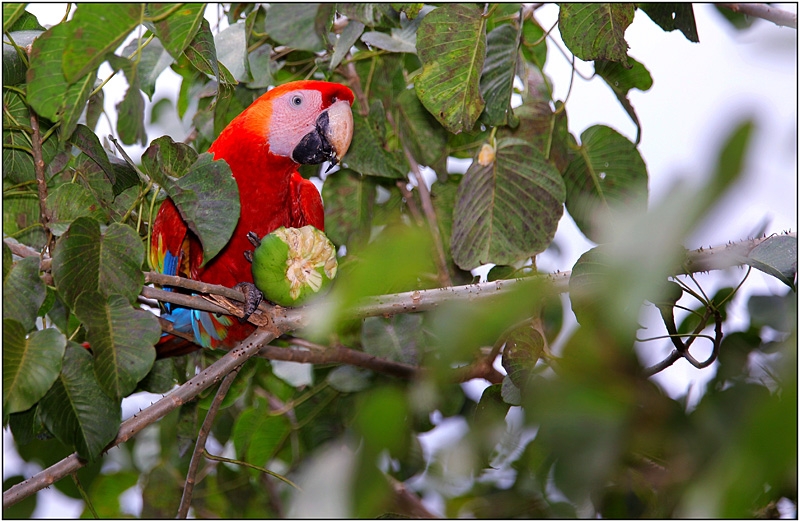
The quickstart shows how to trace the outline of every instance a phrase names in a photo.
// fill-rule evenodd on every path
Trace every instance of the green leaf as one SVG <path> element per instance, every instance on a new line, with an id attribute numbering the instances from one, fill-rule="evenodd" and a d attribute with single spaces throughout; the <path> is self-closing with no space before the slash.
<path id="1" fill-rule="evenodd" d="M 263 44 L 248 54 L 248 67 L 253 77 L 252 81 L 248 82 L 248 88 L 253 89 L 264 89 L 275 83 L 273 76 L 273 63 L 271 57 L 273 48 L 268 44 Z"/>
<path id="2" fill-rule="evenodd" d="M 451 247 L 455 263 L 463 269 L 469 270 L 486 263 L 510 264 L 545 250 L 552 240 L 562 213 L 565 194 L 564 184 L 560 175 L 541 153 L 529 144 L 515 139 L 505 139 L 498 142 L 494 160 L 481 165 L 479 161 L 474 161 L 461 183 L 455 208 Z"/>
<path id="3" fill-rule="evenodd" d="M 16 239 L 21 243 L 40 250 L 47 243 L 47 238 L 40 224 L 40 206 L 37 196 L 33 193 L 15 196 L 3 196 L 3 234 Z"/>
<path id="4" fill-rule="evenodd" d="M 13 319 L 17 321 L 25 328 L 25 333 L 35 329 L 35 323 L 39 310 L 45 299 L 45 285 L 39 274 L 39 257 L 30 257 L 22 259 L 11 266 L 8 274 L 3 280 L 3 319 Z"/>
<path id="5" fill-rule="evenodd" d="M 94 375 L 92 357 L 80 344 L 69 341 L 64 354 L 62 370 L 55 383 L 40 403 L 39 412 L 45 425 L 61 442 L 75 448 L 80 456 L 91 461 L 95 460 L 108 443 L 115 438 L 120 425 L 121 411 L 119 403 L 111 399 L 100 389 Z"/>
<path id="6" fill-rule="evenodd" d="M 361 333 L 361 340 L 364 352 L 379 358 L 415 365 L 420 361 L 423 352 L 425 341 L 422 326 L 423 316 L 419 314 L 400 314 L 388 318 L 380 317 L 370 317 L 365 319 L 363 325 Z"/>
<path id="7" fill-rule="evenodd" d="M 602 301 L 612 282 L 612 268 L 610 258 L 611 252 L 607 244 L 589 250 L 581 255 L 573 267 L 569 282 L 570 304 L 578 322 L 583 325 L 591 315 L 595 307 L 601 306 Z"/>
<path id="8" fill-rule="evenodd" d="M 83 125 L 78 125 L 75 131 L 70 138 L 70 143 L 79 149 L 93 160 L 104 172 L 110 183 L 116 184 L 116 172 L 107 153 L 101 144 L 97 136 L 90 128 Z"/>
<path id="9" fill-rule="evenodd" d="M 330 68 L 335 69 L 342 61 L 355 43 L 364 31 L 365 25 L 357 20 L 350 20 L 348 24 L 342 31 L 334 46 L 333 53 L 331 57 Z"/>
<path id="10" fill-rule="evenodd" d="M 155 182 L 164 187 L 170 186 L 175 180 L 184 176 L 190 171 L 191 167 L 197 160 L 198 154 L 188 144 L 173 141 L 170 136 L 162 136 L 153 140 L 142 156 L 142 170 Z"/>
<path id="11" fill-rule="evenodd" d="M 369 238 L 371 211 L 376 191 L 374 183 L 367 178 L 363 178 L 357 173 L 349 169 L 342 169 L 327 176 L 323 185 L 322 194 L 325 210 L 325 232 L 329 239 L 337 246 L 346 245 L 351 248 L 353 242 L 362 242 Z"/>
<path id="12" fill-rule="evenodd" d="M 457 285 L 472 283 L 474 278 L 470 272 L 462 270 L 454 263 L 451 253 L 451 241 L 454 211 L 457 199 L 458 189 L 464 176 L 450 174 L 445 181 L 436 182 L 431 187 L 431 197 L 447 261 L 448 267 L 453 283 Z"/>
<path id="13" fill-rule="evenodd" d="M 25 12 L 25 3 L 3 3 L 3 32 L 9 32 L 14 24 Z"/>
<path id="14" fill-rule="evenodd" d="M 108 4 L 104 3 L 90 4 L 80 4 L 70 22 L 72 34 L 63 50 L 63 74 L 69 84 L 75 83 L 90 71 L 97 68 L 106 58 L 107 53 L 112 53 L 137 26 L 141 24 L 144 16 L 144 4 Z"/>
<path id="15" fill-rule="evenodd" d="M 132 41 L 123 51 L 123 56 L 127 57 L 133 55 L 133 60 L 139 60 L 136 69 L 141 90 L 146 94 L 151 102 L 155 89 L 155 85 L 157 80 L 160 75 L 174 60 L 170 54 L 162 45 L 161 40 L 154 40 L 141 50 L 139 55 L 134 54 L 138 47 L 138 41 Z"/>
<path id="16" fill-rule="evenodd" d="M 423 65 L 422 73 L 415 79 L 415 89 L 421 102 L 447 130 L 455 134 L 471 130 L 484 108 L 484 102 L 480 95 L 479 82 L 486 52 L 486 21 L 480 9 L 472 5 L 446 4 L 427 14 L 423 19 L 417 33 L 417 53 Z"/>
<path id="17" fill-rule="evenodd" d="M 563 41 L 570 51 L 577 57 L 585 61 L 589 61 L 598 59 L 621 62 L 627 67 L 628 63 L 627 51 L 628 45 L 624 38 L 625 31 L 633 20 L 635 9 L 635 4 L 627 3 L 600 3 L 596 4 L 568 3 L 560 5 L 558 24 Z"/>
<path id="18" fill-rule="evenodd" d="M 80 80 L 85 76 L 90 79 L 92 87 L 97 73 L 89 74 L 90 70 L 68 83 L 62 70 L 62 57 L 69 42 L 74 41 L 74 26 L 71 22 L 56 24 L 34 41 L 30 55 L 30 67 L 27 73 L 27 100 L 38 115 L 42 116 L 53 122 L 59 121 L 66 112 L 68 121 L 71 127 L 75 120 L 75 114 L 83 109 L 81 99 L 85 103 L 91 90 L 87 85 L 87 79 Z"/>
<path id="19" fill-rule="evenodd" d="M 532 18 L 526 18 L 523 24 L 522 33 L 521 49 L 524 57 L 541 71 L 543 70 L 547 56 L 547 45 L 545 36 L 545 32 L 537 22 Z"/>
<path id="20" fill-rule="evenodd" d="M 30 113 L 21 95 L 9 89 L 4 89 L 3 96 L 3 179 L 16 184 L 22 184 L 36 179 L 31 146 L 30 135 L 27 129 L 30 125 Z M 54 135 L 44 142 L 42 151 L 45 164 L 49 164 L 58 153 L 58 140 Z M 43 134 L 50 127 L 45 120 L 40 119 L 40 127 Z"/>
<path id="21" fill-rule="evenodd" d="M 423 106 L 413 90 L 404 90 L 397 98 L 397 103 L 399 131 L 404 144 L 408 146 L 412 155 L 421 165 L 434 166 L 443 159 L 447 142 L 447 132 Z"/>
<path id="22" fill-rule="evenodd" d="M 633 87 L 646 92 L 652 85 L 652 79 L 649 72 L 644 66 L 633 58 L 629 58 L 631 67 L 627 68 L 619 63 L 599 60 L 595 61 L 595 72 L 605 80 L 637 127 L 637 145 L 639 141 L 641 127 L 637 115 L 628 97 L 628 93 Z"/>
<path id="23" fill-rule="evenodd" d="M 135 62 L 112 54 L 108 58 L 109 62 L 116 72 L 121 69 L 124 73 L 129 85 L 121 102 L 115 105 L 118 113 L 117 126 L 117 131 L 123 143 L 129 145 L 139 142 L 143 147 L 146 143 L 146 137 L 144 125 L 144 100 L 139 87 L 138 69 Z"/>
<path id="24" fill-rule="evenodd" d="M 131 227 L 117 223 L 112 224 L 101 234 L 99 223 L 88 217 L 80 217 L 74 221 L 67 232 L 58 240 L 53 257 L 52 270 L 53 276 L 60 293 L 70 307 L 74 307 L 81 293 L 98 291 L 104 295 L 123 294 L 131 304 L 135 301 L 143 285 L 144 277 L 141 268 L 144 258 L 144 250 L 141 240 Z"/>
<path id="25" fill-rule="evenodd" d="M 95 364 L 94 371 L 100 386 L 107 395 L 118 400 L 134 391 L 138 382 L 148 374 L 155 359 L 155 344 L 160 339 L 161 331 L 157 318 L 149 312 L 132 306 L 125 296 L 114 294 L 106 297 L 98 292 L 88 291 L 80 295 L 75 304 L 74 311 L 87 330 L 87 339 L 94 353 Z"/>
<path id="26" fill-rule="evenodd" d="M 249 82 L 252 78 L 250 73 L 247 49 L 247 36 L 245 32 L 245 24 L 241 23 L 237 23 L 230 26 L 216 35 L 214 39 L 218 62 L 225 65 L 232 76 L 239 82 Z"/>
<path id="27" fill-rule="evenodd" d="M 3 38 L 2 72 L 3 74 L 3 85 L 8 86 L 12 86 L 24 83 L 26 76 L 27 68 L 27 64 L 22 58 L 16 48 L 8 42 L 12 41 L 22 50 L 22 54 L 25 55 L 25 49 L 32 44 L 33 41 L 45 31 L 42 30 L 27 30 L 23 31 L 15 31 Z M 3 5 L 4 11 L 8 4 Z"/>
<path id="28" fill-rule="evenodd" d="M 170 186 L 164 186 L 190 229 L 197 235 L 203 246 L 203 255 L 204 263 L 216 256 L 228 242 L 238 222 L 240 211 L 240 205 L 238 187 L 232 176 L 230 168 L 225 161 L 215 161 L 210 153 L 202 153 L 190 168 L 188 173 Z"/>
<path id="29" fill-rule="evenodd" d="M 787 292 L 785 296 L 771 295 L 752 295 L 747 302 L 747 308 L 750 320 L 752 326 L 759 329 L 764 326 L 768 326 L 780 332 L 791 332 L 793 328 L 796 328 L 797 308 L 797 300 L 795 295 L 791 292 Z"/>
<path id="30" fill-rule="evenodd" d="M 178 60 L 197 34 L 204 19 L 206 5 L 201 3 L 194 4 L 188 3 L 169 15 L 168 17 L 153 24 L 154 32 L 167 52 L 176 60 Z M 147 9 L 152 9 L 152 3 Z"/>
<path id="31" fill-rule="evenodd" d="M 372 371 L 348 365 L 341 365 L 336 368 L 326 376 L 326 381 L 333 389 L 342 393 L 351 393 L 360 391 L 368 388 L 371 384 Z"/>
<path id="32" fill-rule="evenodd" d="M 233 428 L 232 438 L 237 456 L 254 465 L 264 467 L 273 456 L 279 446 L 291 430 L 285 415 L 276 416 L 270 415 L 265 401 L 259 399 L 254 406 L 245 410 L 239 415 Z"/>
<path id="33" fill-rule="evenodd" d="M 533 322 L 528 322 L 509 333 L 505 341 L 502 358 L 502 364 L 508 376 L 515 386 L 523 391 L 530 375 L 544 351 L 545 341 L 541 334 L 534 326 Z"/>
<path id="34" fill-rule="evenodd" d="M 324 49 L 323 42 L 315 28 L 315 23 L 320 4 L 314 3 L 305 4 L 297 3 L 274 3 L 268 8 L 265 22 L 264 31 L 269 34 L 272 39 L 291 48 L 316 52 Z"/>
<path id="35" fill-rule="evenodd" d="M 797 276 L 797 260 L 798 256 L 797 245 L 797 238 L 787 235 L 773 236 L 757 246 L 741 261 L 751 266 L 776 278 L 794 290 Z"/>
<path id="36" fill-rule="evenodd" d="M 582 143 L 579 153 L 568 166 L 564 176 L 567 189 L 566 207 L 580 229 L 591 240 L 599 242 L 601 228 L 607 224 L 615 212 L 628 211 L 645 211 L 647 203 L 647 187 L 648 179 L 646 167 L 637 148 L 629 141 L 611 128 L 599 125 L 588 128 L 581 136 Z"/>
<path id="37" fill-rule="evenodd" d="M 399 153 L 386 150 L 385 145 L 387 140 L 384 127 L 385 115 L 382 103 L 377 100 L 370 109 L 370 115 L 368 119 L 362 118 L 358 112 L 353 113 L 354 127 L 352 144 L 343 160 L 348 167 L 364 175 L 401 179 L 406 177 L 407 170 L 400 170 L 407 165 Z"/>
<path id="38" fill-rule="evenodd" d="M 372 47 L 398 53 L 416 53 L 416 35 L 420 24 L 425 14 L 431 11 L 433 7 L 427 7 L 422 17 L 418 17 L 411 20 L 404 18 L 400 18 L 400 28 L 394 27 L 390 29 L 390 34 L 378 31 L 370 31 L 365 33 L 361 36 L 361 40 Z"/>
<path id="39" fill-rule="evenodd" d="M 110 218 L 109 213 L 100 204 L 94 195 L 78 183 L 64 183 L 48 194 L 47 201 L 47 206 L 52 212 L 52 220 L 49 225 L 54 235 L 59 236 L 64 234 L 75 219 L 84 216 L 89 217 L 103 224 L 107 223 Z"/>
<path id="40" fill-rule="evenodd" d="M 81 77 L 74 84 L 70 85 L 68 92 L 68 96 L 64 99 L 64 103 L 60 118 L 62 122 L 62 126 L 59 138 L 60 143 L 65 143 L 75 130 L 81 117 L 84 112 L 91 93 L 94 89 L 97 78 L 96 69 L 95 71 Z"/>
<path id="41" fill-rule="evenodd" d="M 193 66 L 199 71 L 213 76 L 219 82 L 227 85 L 236 84 L 236 80 L 225 67 L 218 62 L 216 48 L 214 41 L 214 37 L 210 30 L 210 26 L 204 18 L 201 22 L 200 28 L 185 51 L 185 55 Z"/>
<path id="42" fill-rule="evenodd" d="M 639 62 L 632 58 L 628 58 L 632 67 L 627 68 L 616 62 L 599 60 L 595 61 L 595 70 L 596 74 L 603 78 L 615 93 L 627 95 L 630 90 L 635 88 L 643 91 L 647 91 L 652 87 L 653 81 L 649 71 Z"/>
<path id="43" fill-rule="evenodd" d="M 699 42 L 699 40 L 693 10 L 693 6 L 689 3 L 640 3 L 636 6 L 643 11 L 657 24 L 666 31 L 680 30 L 689 41 L 694 42 Z"/>
<path id="44" fill-rule="evenodd" d="M 409 407 L 406 395 L 401 389 L 389 386 L 384 386 L 359 396 L 360 402 L 353 426 L 364 438 L 365 445 L 369 450 L 377 452 L 385 448 L 392 456 L 401 458 L 408 449 L 410 437 L 407 419 Z"/>
<path id="45" fill-rule="evenodd" d="M 511 25 L 504 24 L 491 31 L 487 36 L 487 47 L 486 56 L 480 81 L 480 91 L 485 102 L 483 122 L 491 126 L 508 125 L 514 118 L 514 113 L 511 107 L 511 96 L 513 92 L 513 83 L 516 72 L 520 32 Z"/>
<path id="46" fill-rule="evenodd" d="M 60 371 L 66 343 L 66 337 L 56 329 L 50 328 L 35 331 L 28 336 L 23 325 L 12 319 L 3 318 L 3 407 L 4 415 L 27 410 L 40 401 L 56 380 Z"/>

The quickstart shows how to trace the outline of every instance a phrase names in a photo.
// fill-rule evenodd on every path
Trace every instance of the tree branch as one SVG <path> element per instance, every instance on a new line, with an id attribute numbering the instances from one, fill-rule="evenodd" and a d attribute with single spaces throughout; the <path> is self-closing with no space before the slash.
<path id="1" fill-rule="evenodd" d="M 178 388 L 174 390 L 155 403 L 122 423 L 116 438 L 106 447 L 106 451 L 130 439 L 143 429 L 182 405 L 194 400 L 206 389 L 213 385 L 234 369 L 258 353 L 259 349 L 286 331 L 281 329 L 271 330 L 262 328 L 257 330 L 236 348 L 225 354 L 220 359 Z M 28 479 L 13 486 L 3 493 L 3 507 L 6 508 L 65 477 L 83 467 L 88 462 L 79 457 L 76 452 Z M 286 322 L 282 328 L 290 329 L 290 323 Z"/>
<path id="2" fill-rule="evenodd" d="M 196 474 L 199 467 L 200 460 L 205 452 L 205 445 L 212 426 L 221 405 L 229 389 L 239 372 L 242 366 L 237 366 L 229 373 L 224 378 L 219 388 L 209 409 L 199 432 L 195 447 L 190 463 L 177 516 L 180 520 L 187 517 L 192 498 Z"/>
<path id="3" fill-rule="evenodd" d="M 48 237 L 49 244 L 53 238 L 49 228 L 49 223 L 51 217 L 46 205 L 47 193 L 47 186 L 45 178 L 45 163 L 43 158 L 41 134 L 37 115 L 31 110 L 30 119 L 32 132 L 31 141 L 31 150 L 33 157 L 34 167 L 37 186 L 41 220 L 44 230 Z"/>
<path id="4" fill-rule="evenodd" d="M 734 12 L 740 13 L 769 21 L 779 26 L 791 27 L 797 30 L 797 14 L 761 3 L 719 3 L 718 6 L 727 8 Z"/>

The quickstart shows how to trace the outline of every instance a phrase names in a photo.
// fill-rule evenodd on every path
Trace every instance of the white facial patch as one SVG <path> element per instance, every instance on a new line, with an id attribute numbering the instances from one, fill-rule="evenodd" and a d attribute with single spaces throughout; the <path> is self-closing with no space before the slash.
<path id="1" fill-rule="evenodd" d="M 268 138 L 269 147 L 272 153 L 280 156 L 291 157 L 294 148 L 306 134 L 314 130 L 316 121 L 322 109 L 322 94 L 315 90 L 298 90 L 289 92 L 277 98 L 272 101 L 272 112 L 269 125 Z"/>

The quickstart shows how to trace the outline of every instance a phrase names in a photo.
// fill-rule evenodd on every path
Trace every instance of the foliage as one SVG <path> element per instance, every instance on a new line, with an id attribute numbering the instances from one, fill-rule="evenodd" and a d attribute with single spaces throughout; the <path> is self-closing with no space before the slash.
<path id="1" fill-rule="evenodd" d="M 568 100 L 554 100 L 543 65 L 559 58 L 530 6 L 461 4 L 229 4 L 222 8 L 229 27 L 213 32 L 200 4 L 79 4 L 70 19 L 45 30 L 20 4 L 3 4 L 3 422 L 10 427 L 23 459 L 47 467 L 74 451 L 89 464 L 56 488 L 87 501 L 86 516 L 123 517 L 118 496 L 138 483 L 145 518 L 175 517 L 190 466 L 193 442 L 208 411 L 211 437 L 230 459 L 208 453 L 194 484 L 192 508 L 196 517 L 365 516 L 426 514 L 415 492 L 441 494 L 448 517 L 749 517 L 770 512 L 781 497 L 797 501 L 796 237 L 779 235 L 731 255 L 727 266 L 746 264 L 787 284 L 787 294 L 751 296 L 749 324 L 731 332 L 724 314 L 735 288 L 709 298 L 690 279 L 703 254 L 685 252 L 682 241 L 740 175 L 754 124 L 745 121 L 721 144 L 717 170 L 701 188 L 680 185 L 648 210 L 648 171 L 636 144 L 609 126 L 594 125 L 575 137 L 567 128 Z M 322 181 L 328 235 L 346 254 L 322 315 L 307 308 L 306 329 L 272 343 L 288 353 L 322 350 L 333 355 L 304 375 L 285 363 L 254 357 L 243 366 L 220 406 L 209 390 L 111 451 L 120 467 L 99 468 L 121 424 L 121 400 L 137 391 L 165 392 L 188 381 L 222 357 L 212 351 L 156 361 L 159 322 L 139 305 L 148 267 L 149 226 L 162 199 L 171 197 L 211 258 L 228 242 L 239 212 L 239 195 L 227 165 L 203 154 L 224 126 L 270 86 L 309 77 L 344 83 L 356 93 L 354 143 L 336 173 L 302 169 Z M 624 32 L 639 8 L 665 30 L 679 29 L 689 40 L 698 41 L 691 5 L 563 4 L 557 25 L 570 52 L 593 65 L 639 127 L 628 93 L 648 90 L 653 81 L 645 65 L 628 56 Z M 157 79 L 168 66 L 181 77 L 176 112 L 191 116 L 192 131 L 185 144 L 164 136 L 153 139 L 138 164 L 105 149 L 96 131 L 103 108 L 102 62 L 126 78 L 128 88 L 117 108 L 116 137 L 123 145 L 147 144 L 144 96 L 152 101 Z M 553 294 L 565 290 L 535 277 L 535 257 L 549 247 L 565 209 L 586 237 L 601 245 L 580 257 L 569 283 L 570 311 Z M 495 264 L 489 280 L 526 279 L 491 299 L 454 298 L 418 312 L 419 291 L 475 281 L 469 271 L 487 263 Z M 669 397 L 648 378 L 681 358 L 715 373 L 695 408 Z M 676 349 L 660 368 L 643 368 L 636 356 L 637 336 L 640 309 L 657 305 Z M 444 419 L 461 420 L 469 430 L 433 456 L 424 454 L 419 438 Z M 412 291 L 409 308 L 363 313 L 364 297 Z M 475 377 L 492 382 L 476 404 L 458 383 Z M 697 300 L 689 318 L 677 326 L 673 312 L 680 298 Z M 3 514 L 27 517 L 33 510 L 30 497 Z M 448 157 L 473 160 L 465 174 L 449 170 Z M 693 344 L 713 346 L 708 362 L 696 361 Z M 437 173 L 429 193 L 422 179 L 421 165 Z M 580 326 L 562 333 L 565 316 L 574 313 Z M 499 356 L 507 376 L 492 367 Z M 4 491 L 22 478 L 9 477 Z"/>

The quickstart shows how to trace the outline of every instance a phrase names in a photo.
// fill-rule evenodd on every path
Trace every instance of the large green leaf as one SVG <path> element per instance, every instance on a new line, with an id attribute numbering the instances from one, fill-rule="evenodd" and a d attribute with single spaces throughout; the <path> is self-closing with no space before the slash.
<path id="1" fill-rule="evenodd" d="M 471 130 L 484 108 L 479 86 L 480 75 L 483 69 L 486 50 L 486 21 L 479 7 L 465 4 L 446 4 L 429 13 L 423 18 L 417 33 L 417 53 L 423 64 L 423 70 L 415 80 L 415 89 L 420 100 L 429 112 L 449 131 L 455 133 Z"/>
<path id="2" fill-rule="evenodd" d="M 39 274 L 39 257 L 29 257 L 14 263 L 8 274 L 3 280 L 3 319 L 13 319 L 21 323 L 27 332 L 35 328 L 35 323 L 39 310 L 45 299 L 45 285 Z"/>
<path id="3" fill-rule="evenodd" d="M 75 448 L 80 456 L 91 461 L 97 458 L 108 443 L 112 441 L 116 435 L 120 425 L 121 413 L 119 402 L 113 400 L 100 389 L 94 375 L 92 358 L 88 351 L 79 344 L 69 341 L 64 354 L 62 370 L 55 383 L 40 403 L 39 413 L 47 429 L 63 443 Z"/>
<path id="4" fill-rule="evenodd" d="M 330 68 L 335 69 L 342 61 L 363 32 L 365 28 L 364 24 L 356 20 L 350 20 L 341 33 L 334 46 L 333 53 L 331 57 Z"/>
<path id="5" fill-rule="evenodd" d="M 139 85 L 138 67 L 135 61 L 111 54 L 107 59 L 115 71 L 122 70 L 128 83 L 128 87 L 123 98 L 116 106 L 118 115 L 117 124 L 117 132 L 122 142 L 127 145 L 140 143 L 143 147 L 146 143 L 146 134 L 144 124 L 144 100 Z"/>
<path id="6" fill-rule="evenodd" d="M 628 45 L 624 38 L 625 31 L 633 20 L 635 9 L 635 4 L 627 3 L 600 3 L 594 4 L 572 3 L 560 4 L 558 23 L 560 33 L 565 44 L 575 56 L 585 61 L 589 61 L 598 59 L 621 62 L 627 66 L 628 62 L 627 53 Z"/>
<path id="7" fill-rule="evenodd" d="M 49 225 L 54 235 L 61 236 L 66 232 L 72 221 L 79 217 L 84 216 L 90 217 L 103 224 L 107 223 L 110 217 L 108 212 L 102 207 L 94 195 L 78 183 L 64 183 L 48 194 L 47 201 L 47 207 L 52 211 L 52 219 Z"/>
<path id="8" fill-rule="evenodd" d="M 177 61 L 195 37 L 204 19 L 206 5 L 201 3 L 190 3 L 184 5 L 164 19 L 153 23 L 154 32 L 167 52 Z M 150 4 L 147 9 L 151 9 L 160 4 Z"/>
<path id="9" fill-rule="evenodd" d="M 47 243 L 47 237 L 40 223 L 40 209 L 39 200 L 34 192 L 20 195 L 4 196 L 3 201 L 3 234 L 13 238 L 26 245 L 40 249 Z"/>
<path id="10" fill-rule="evenodd" d="M 157 318 L 149 312 L 131 306 L 126 297 L 116 294 L 106 297 L 98 292 L 87 291 L 80 295 L 74 307 L 75 314 L 84 324 L 87 330 L 87 339 L 94 353 L 95 363 L 94 369 L 97 380 L 104 392 L 113 398 L 120 399 L 134 391 L 138 382 L 148 374 L 155 360 L 155 343 L 160 339 L 161 331 Z"/>
<path id="11" fill-rule="evenodd" d="M 33 158 L 31 150 L 31 138 L 28 130 L 30 125 L 30 112 L 21 95 L 9 89 L 4 89 L 3 96 L 3 179 L 10 181 L 15 184 L 22 184 L 36 179 Z M 51 136 L 43 143 L 42 153 L 45 164 L 49 165 L 60 150 L 56 134 Z M 51 127 L 45 120 L 39 119 L 42 135 Z"/>
<path id="12" fill-rule="evenodd" d="M 399 131 L 403 140 L 418 163 L 428 166 L 433 166 L 444 158 L 447 135 L 445 130 L 422 105 L 413 90 L 404 90 L 397 99 L 397 107 L 400 117 L 398 122 L 399 126 Z"/>
<path id="13" fill-rule="evenodd" d="M 55 382 L 60 372 L 67 340 L 63 334 L 54 328 L 38 330 L 27 336 L 25 328 L 17 321 L 3 318 L 3 415 L 27 410 L 39 401 Z"/>
<path id="14" fill-rule="evenodd" d="M 63 50 L 63 75 L 70 84 L 76 82 L 90 71 L 97 68 L 106 58 L 107 54 L 113 52 L 136 27 L 142 23 L 144 12 L 144 4 L 113 3 L 79 4 L 70 23 L 72 34 Z"/>
<path id="15" fill-rule="evenodd" d="M 67 139 L 75 126 L 94 86 L 96 73 L 90 68 L 70 82 L 66 80 L 62 67 L 62 57 L 69 42 L 75 41 L 74 26 L 72 22 L 56 24 L 34 41 L 30 55 L 30 67 L 27 73 L 27 100 L 36 113 L 54 122 L 64 119 L 65 130 L 63 139 Z"/>
<path id="16" fill-rule="evenodd" d="M 239 82 L 249 82 L 252 78 L 249 67 L 247 44 L 247 37 L 245 29 L 245 24 L 238 23 L 230 26 L 216 35 L 214 39 L 216 50 L 217 58 L 220 63 L 225 65 L 232 76 Z"/>
<path id="17" fill-rule="evenodd" d="M 141 268 L 144 258 L 144 250 L 141 240 L 131 227 L 114 222 L 101 235 L 100 224 L 90 217 L 80 217 L 74 221 L 67 232 L 58 240 L 53 257 L 52 272 L 56 285 L 67 303 L 73 308 L 81 293 L 99 291 L 102 295 L 121 294 L 131 303 L 136 299 L 143 285 L 144 277 Z"/>
<path id="18" fill-rule="evenodd" d="M 482 121 L 491 126 L 498 126 L 514 123 L 514 115 L 511 105 L 511 96 L 513 92 L 513 83 L 516 72 L 520 32 L 511 25 L 504 24 L 491 31 L 487 36 L 487 47 L 486 56 L 480 81 L 480 90 L 486 104 Z"/>
<path id="19" fill-rule="evenodd" d="M 689 41 L 694 42 L 699 42 L 699 40 L 693 11 L 693 7 L 691 3 L 666 3 L 638 3 L 637 7 L 643 11 L 657 24 L 666 31 L 680 30 Z"/>
<path id="20" fill-rule="evenodd" d="M 454 262 L 463 269 L 469 270 L 486 263 L 511 264 L 545 250 L 552 240 L 562 213 L 565 194 L 564 184 L 560 175 L 538 150 L 526 142 L 509 138 L 498 142 L 493 161 L 474 162 L 462 180 L 455 209 L 451 246 Z"/>
<path id="21" fill-rule="evenodd" d="M 213 161 L 211 154 L 204 153 L 198 156 L 191 147 L 183 143 L 176 143 L 171 138 L 164 136 L 153 141 L 142 157 L 143 168 L 152 179 L 161 185 L 174 202 L 189 227 L 198 237 L 203 245 L 205 262 L 213 258 L 228 242 L 238 221 L 240 210 L 238 188 L 227 163 L 223 161 Z"/>
<path id="22" fill-rule="evenodd" d="M 228 242 L 238 222 L 240 211 L 240 205 L 238 187 L 232 176 L 230 168 L 224 161 L 214 161 L 210 153 L 202 153 L 186 175 L 176 181 L 172 186 L 164 187 L 181 213 L 188 226 L 198 237 L 203 245 L 204 263 L 213 258 Z"/>
<path id="23" fill-rule="evenodd" d="M 374 183 L 349 169 L 343 169 L 327 176 L 322 189 L 322 194 L 325 210 L 325 231 L 327 236 L 336 246 L 346 245 L 351 248 L 351 241 L 358 242 L 369 238 L 371 209 L 375 199 L 376 190 Z"/>
<path id="24" fill-rule="evenodd" d="M 607 224 L 613 213 L 623 211 L 644 211 L 647 204 L 647 185 L 648 179 L 646 166 L 634 144 L 611 128 L 598 125 L 587 129 L 581 136 L 581 146 L 579 154 L 572 160 L 564 174 L 567 191 L 567 209 L 583 233 L 590 239 L 598 242 L 600 229 Z"/>
<path id="25" fill-rule="evenodd" d="M 233 428 L 232 440 L 238 456 L 251 464 L 258 466 L 265 466 L 278 448 L 278 444 L 284 440 L 290 431 L 290 427 L 284 415 L 275 416 L 270 415 L 266 402 L 262 400 L 257 400 L 255 405 L 245 410 L 239 415 Z"/>
<path id="26" fill-rule="evenodd" d="M 407 163 L 399 153 L 392 151 L 386 150 L 385 113 L 381 101 L 377 101 L 371 106 L 369 118 L 363 118 L 357 112 L 353 113 L 354 127 L 352 144 L 343 160 L 348 167 L 362 174 L 366 175 L 399 179 L 405 178 L 407 171 Z"/>
<path id="27" fill-rule="evenodd" d="M 303 4 L 299 3 L 276 3 L 269 6 L 266 17 L 264 31 L 269 34 L 272 39 L 291 48 L 315 52 L 324 49 L 323 42 L 315 28 L 315 24 L 320 5 L 316 3 Z"/>

